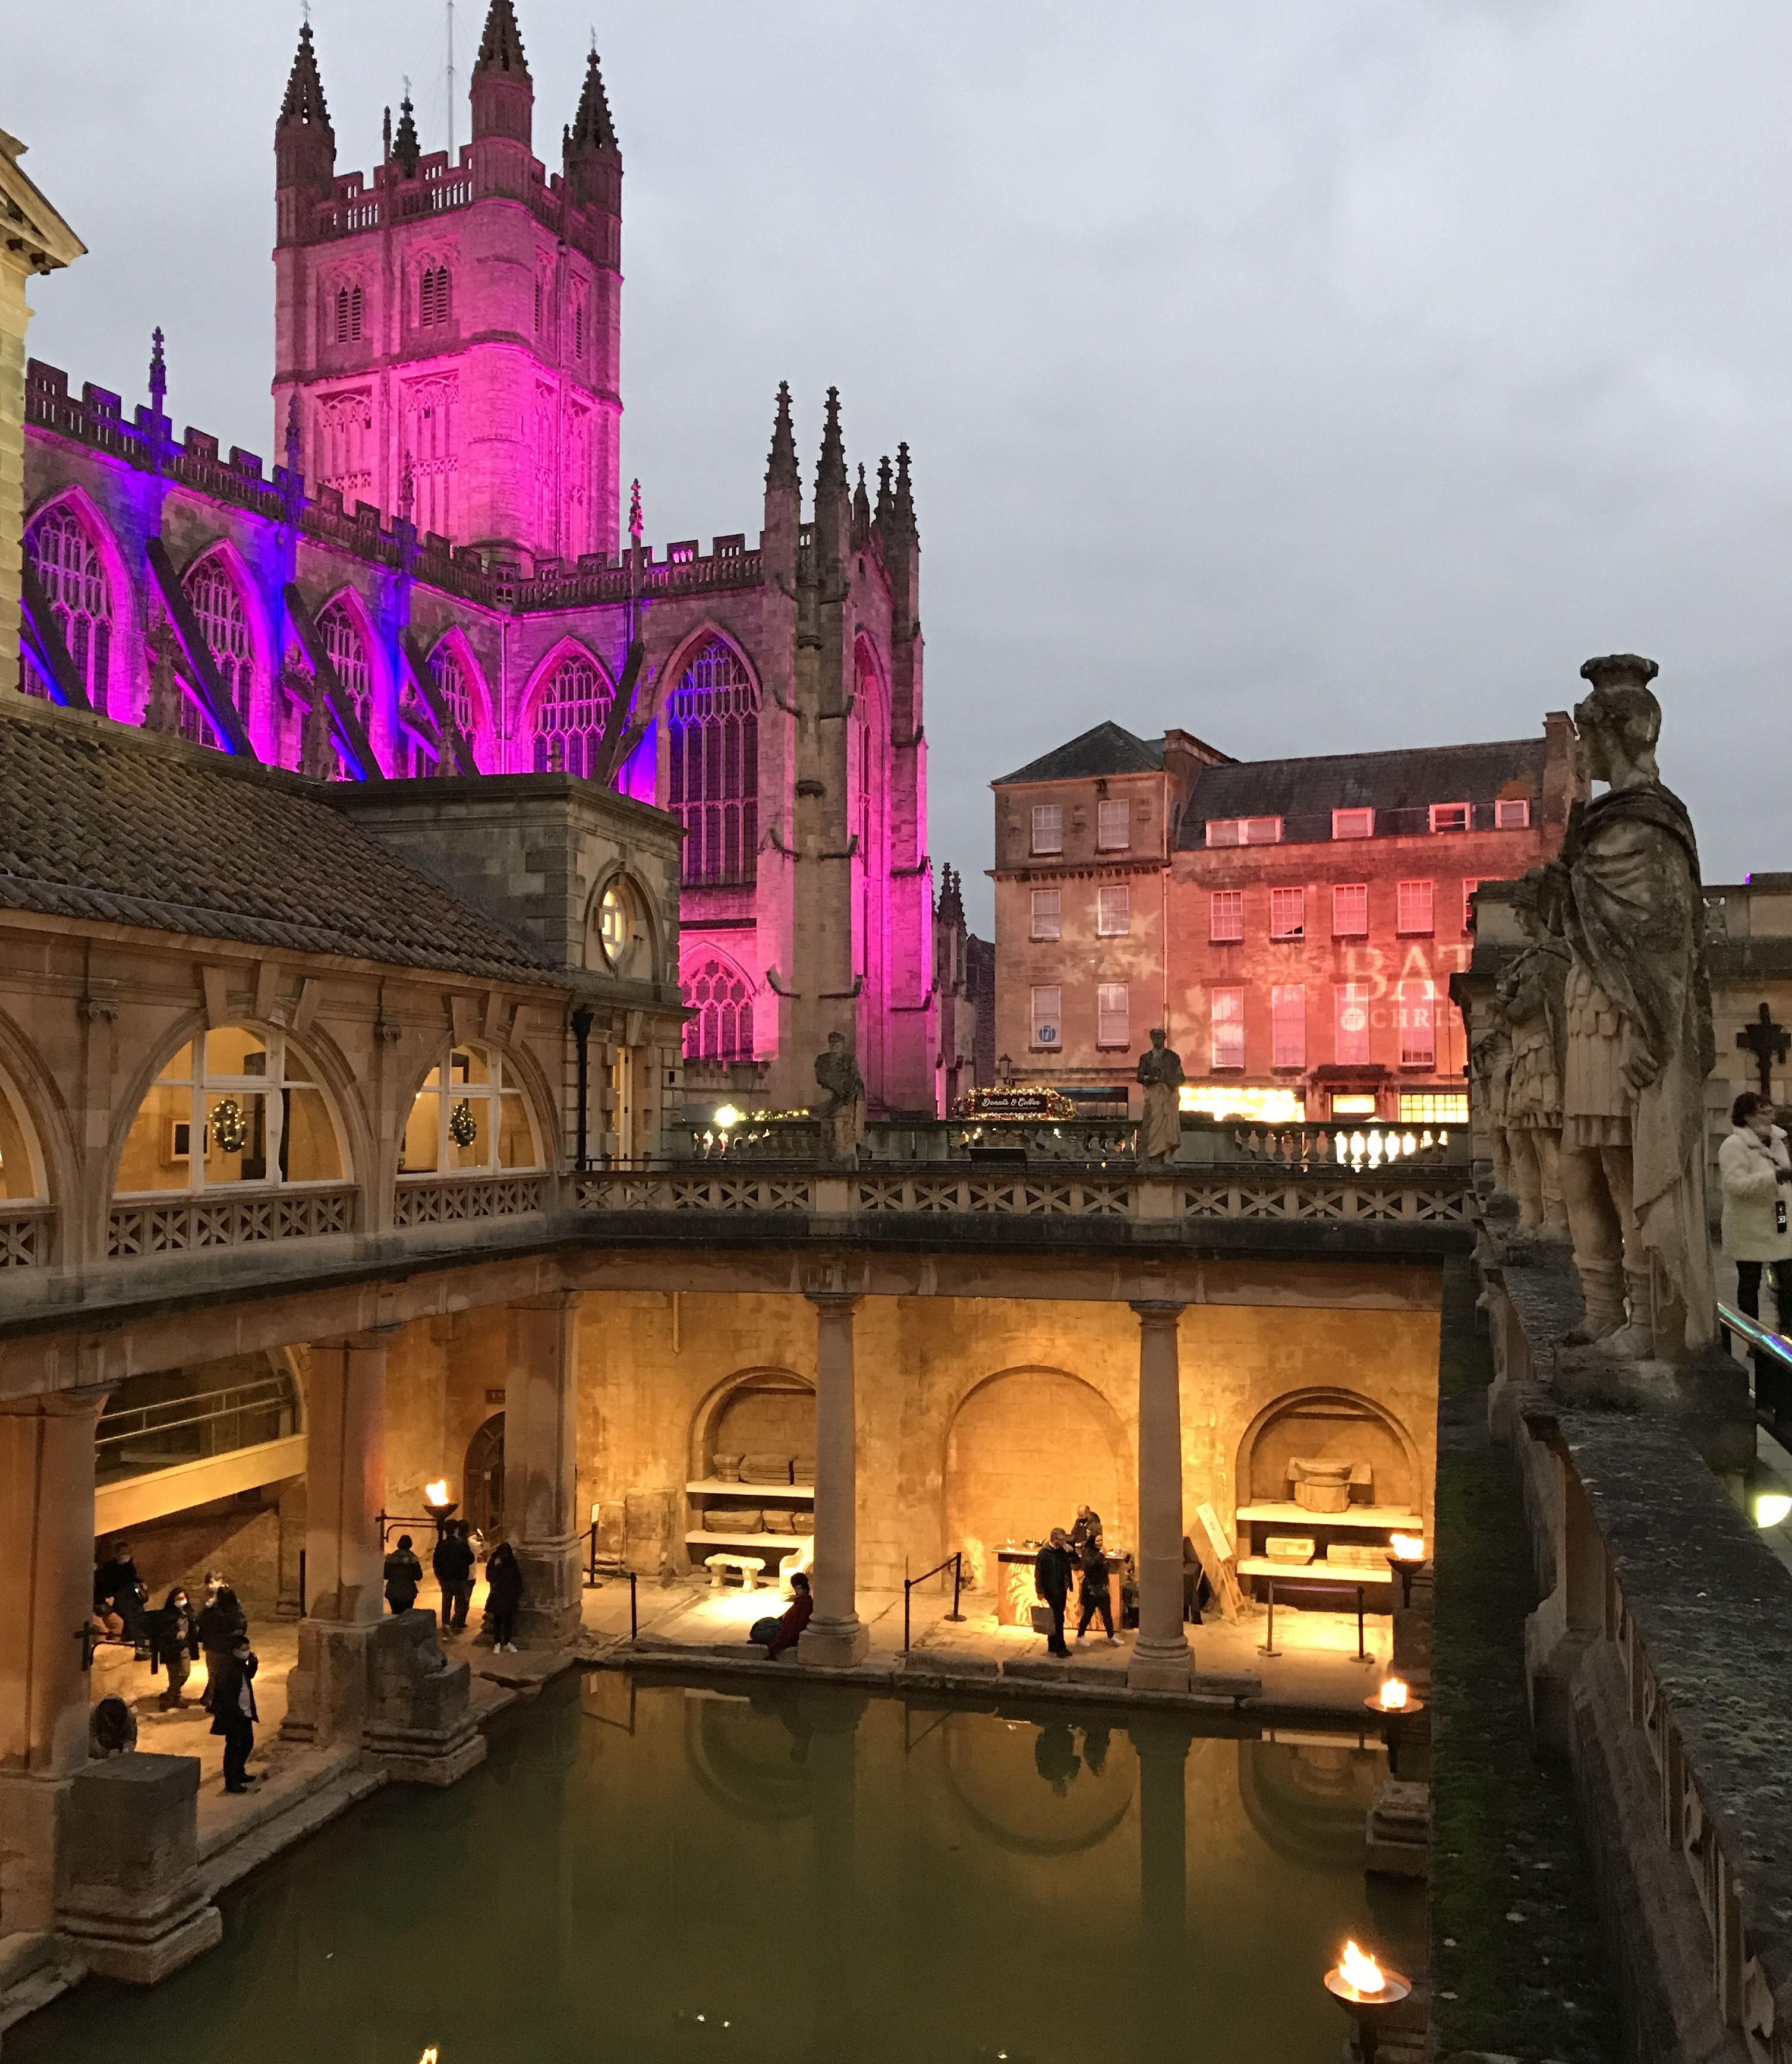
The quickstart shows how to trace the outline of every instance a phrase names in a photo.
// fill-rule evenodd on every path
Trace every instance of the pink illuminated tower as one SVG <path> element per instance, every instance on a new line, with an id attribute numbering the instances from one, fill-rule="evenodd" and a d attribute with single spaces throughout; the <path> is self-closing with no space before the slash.
<path id="1" fill-rule="evenodd" d="M 407 101 L 385 159 L 372 174 L 341 173 L 309 25 L 303 30 L 276 132 L 277 212 L 275 405 L 281 422 L 297 396 L 301 467 L 309 485 L 397 515 L 408 470 L 418 529 L 523 565 L 616 550 L 618 541 L 621 159 L 595 52 L 591 55 L 575 122 L 563 132 L 562 171 L 551 177 L 531 150 L 534 90 L 511 0 L 492 0 L 471 79 L 471 140 L 451 165 L 446 152 L 422 154 Z"/>

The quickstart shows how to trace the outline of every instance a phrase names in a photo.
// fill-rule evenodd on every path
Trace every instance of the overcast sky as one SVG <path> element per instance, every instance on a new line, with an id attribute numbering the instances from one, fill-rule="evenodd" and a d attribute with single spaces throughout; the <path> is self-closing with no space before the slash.
<path id="1" fill-rule="evenodd" d="M 851 459 L 912 444 L 921 529 L 933 855 L 963 867 L 974 922 L 987 924 L 992 778 L 1108 716 L 1144 735 L 1179 724 L 1242 757 L 1523 735 L 1575 697 L 1589 654 L 1637 648 L 1661 662 L 1664 778 L 1691 803 L 1710 881 L 1791 866 L 1792 674 L 1791 10 L 1767 0 L 1113 0 L 1099 9 L 1045 0 L 684 0 L 604 10 L 595 23 L 624 155 L 624 474 L 641 476 L 652 538 L 756 529 L 775 384 L 792 381 L 810 478 L 825 385 L 840 385 Z M 0 28 L 1 117 L 91 255 L 34 290 L 34 353 L 139 401 L 151 325 L 167 332 L 173 417 L 272 456 L 272 131 L 297 35 L 297 8 L 252 0 L 89 0 L 28 9 L 14 0 Z M 314 0 L 313 15 L 342 171 L 377 159 L 381 108 L 412 77 L 426 148 L 446 143 L 444 6 L 430 0 Z M 536 147 L 552 162 L 575 103 L 593 6 L 518 0 L 537 97 Z M 462 91 L 484 0 L 456 7 Z"/>

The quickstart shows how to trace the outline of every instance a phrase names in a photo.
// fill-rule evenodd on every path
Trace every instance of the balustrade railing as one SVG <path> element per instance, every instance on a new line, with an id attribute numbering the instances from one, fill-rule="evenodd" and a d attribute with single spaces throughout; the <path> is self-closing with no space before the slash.
<path id="1" fill-rule="evenodd" d="M 27 1268 L 47 1266 L 53 1223 L 52 1207 L 46 1203 L 36 1203 L 27 1204 L 0 1204 L 0 1269 Z"/>
<path id="2" fill-rule="evenodd" d="M 540 1173 L 531 1175 L 434 1178 L 400 1177 L 394 1200 L 394 1223 L 400 1228 L 494 1219 L 539 1212 L 545 1207 L 550 1178 Z"/>
<path id="3" fill-rule="evenodd" d="M 354 1230 L 355 1187 L 345 1186 L 325 1188 L 285 1188 L 240 1194 L 218 1193 L 138 1200 L 115 1205 L 108 1218 L 108 1256 L 120 1259 L 260 1244 L 283 1240 L 347 1234 Z"/>
<path id="4" fill-rule="evenodd" d="M 95 1434 L 95 1481 L 105 1484 L 248 1446 L 290 1437 L 297 1431 L 297 1409 L 291 1381 L 285 1376 L 272 1376 L 248 1383 L 217 1388 L 135 1407 L 110 1407 L 101 1415 Z"/>

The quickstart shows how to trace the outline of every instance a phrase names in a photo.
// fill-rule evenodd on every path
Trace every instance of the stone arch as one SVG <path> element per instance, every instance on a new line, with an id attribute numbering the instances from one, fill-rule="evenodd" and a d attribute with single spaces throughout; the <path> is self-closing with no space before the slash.
<path id="1" fill-rule="evenodd" d="M 128 722 L 139 712 L 132 693 L 130 655 L 137 633 L 137 591 L 112 525 L 85 487 L 72 482 L 47 493 L 27 515 L 22 529 L 26 539 L 45 518 L 66 509 L 75 518 L 103 568 L 108 593 L 110 631 L 106 656 L 103 696 L 95 699 L 101 713 Z M 96 687 L 99 678 L 95 670 L 91 677 Z"/>
<path id="2" fill-rule="evenodd" d="M 498 1061 L 497 1101 L 520 1097 L 534 1135 L 535 1159 L 529 1162 L 505 1159 L 504 1132 L 501 1123 L 495 1142 L 482 1139 L 480 1144 L 497 1146 L 498 1169 L 515 1168 L 519 1173 L 555 1170 L 560 1164 L 560 1138 L 557 1107 L 539 1066 L 527 1053 L 502 1039 L 480 1033 L 464 1041 L 449 1033 L 436 1043 L 410 1080 L 409 1099 L 400 1106 L 406 1118 L 402 1146 L 400 1175 L 438 1175 L 454 1172 L 436 1157 L 425 1158 L 414 1150 L 413 1124 L 425 1118 L 440 1118 L 435 1103 L 451 1111 L 452 1083 L 445 1082 L 439 1089 L 431 1087 L 431 1079 L 455 1053 L 476 1053 L 482 1057 L 488 1072 L 491 1060 Z M 476 1092 L 467 1101 L 491 1101 L 489 1093 Z M 430 1111 L 420 1114 L 418 1107 L 427 1099 L 433 1101 Z"/>
<path id="3" fill-rule="evenodd" d="M 1105 1395 L 1094 1384 L 1068 1370 L 1043 1365 L 1023 1365 L 990 1373 L 967 1388 L 949 1417 L 942 1439 L 942 1468 L 945 1551 L 966 1548 L 967 1574 L 975 1558 L 984 1584 L 993 1584 L 995 1551 L 1008 1539 L 1043 1538 L 1052 1526 L 1068 1526 L 1083 1502 L 1100 1511 L 1109 1542 L 1131 1550 L 1136 1542 L 1136 1476 L 1132 1435 Z"/>
<path id="4" fill-rule="evenodd" d="M 475 757 L 484 765 L 494 728 L 490 691 L 484 674 L 465 631 L 458 624 L 451 624 L 431 643 L 424 663 L 433 670 L 441 655 L 451 658 L 463 682 L 470 723 L 462 723 L 463 733 L 475 748 Z M 435 684 L 448 699 L 439 677 Z M 455 709 L 457 722 L 461 722 L 459 709 Z"/>
<path id="5" fill-rule="evenodd" d="M 586 712 L 575 723 L 555 728 L 555 735 L 562 738 L 567 771 L 583 776 L 588 770 L 590 751 L 614 701 L 617 686 L 609 667 L 589 645 L 569 634 L 558 640 L 530 675 L 521 699 L 515 738 L 521 771 L 548 771 L 551 740 L 541 728 L 552 697 L 571 711 L 576 705 Z M 575 703 L 565 702 L 562 670 L 570 664 L 593 670 L 595 681 L 580 683 L 585 688 Z M 575 749 L 581 764 L 574 767 Z"/>
<path id="6" fill-rule="evenodd" d="M 682 943 L 679 976 L 680 990 L 694 1014 L 686 1021 L 684 1052 L 688 1061 L 724 1063 L 730 1060 L 749 1061 L 755 1058 L 759 1029 L 755 1021 L 759 983 L 737 957 L 699 935 L 687 937 Z"/>
<path id="7" fill-rule="evenodd" d="M 11 1017 L 0 1014 L 0 1204 L 48 1203 L 56 1212 L 50 1236 L 52 1260 L 67 1253 L 68 1232 L 79 1215 L 79 1167 L 67 1112 L 54 1078 L 30 1041 Z"/>
<path id="8" fill-rule="evenodd" d="M 1294 1457 L 1348 1460 L 1369 1476 L 1353 1486 L 1355 1502 L 1425 1514 L 1426 1485 L 1420 1452 L 1410 1431 L 1389 1409 L 1368 1396 L 1339 1387 L 1310 1386 L 1283 1393 L 1263 1407 L 1251 1421 L 1239 1444 L 1234 1478 L 1239 1504 L 1292 1498 L 1287 1464 Z"/>
<path id="9" fill-rule="evenodd" d="M 501 1538 L 504 1522 L 503 1496 L 505 1413 L 502 1409 L 487 1417 L 474 1433 L 465 1451 L 460 1480 L 462 1491 L 462 1514 L 489 1542 Z"/>
<path id="10" fill-rule="evenodd" d="M 813 1456 L 815 1392 L 813 1379 L 780 1365 L 751 1365 L 731 1373 L 704 1394 L 692 1414 L 688 1435 L 688 1476 L 692 1481 L 715 1475 L 713 1459 L 724 1434 L 761 1441 L 761 1452 L 777 1451 L 787 1437 L 793 1444 L 806 1433 L 806 1445 L 791 1445 L 790 1453 Z M 750 1502 L 750 1490 L 743 1486 L 743 1502 Z M 753 1452 L 746 1448 L 733 1451 L 723 1445 L 721 1452 Z"/>

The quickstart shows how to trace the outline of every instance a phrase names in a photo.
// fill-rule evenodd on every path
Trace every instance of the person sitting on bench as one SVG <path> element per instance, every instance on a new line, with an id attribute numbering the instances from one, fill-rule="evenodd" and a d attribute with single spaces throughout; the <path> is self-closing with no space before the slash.
<path id="1" fill-rule="evenodd" d="M 800 1571 L 792 1575 L 793 1603 L 781 1618 L 768 1616 L 754 1623 L 749 1635 L 749 1641 L 766 1647 L 769 1657 L 773 1658 L 797 1644 L 813 1613 L 813 1602 L 809 1578 Z"/>

